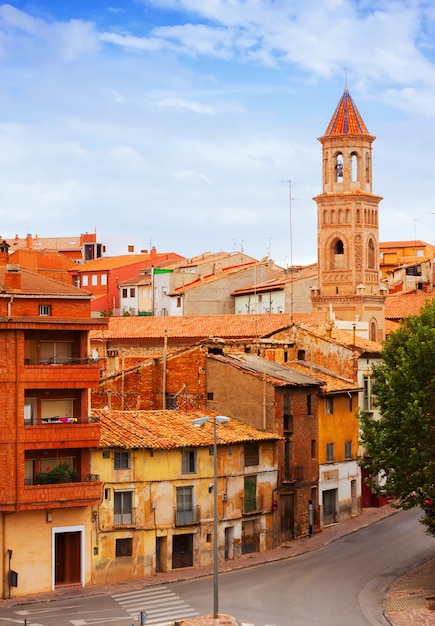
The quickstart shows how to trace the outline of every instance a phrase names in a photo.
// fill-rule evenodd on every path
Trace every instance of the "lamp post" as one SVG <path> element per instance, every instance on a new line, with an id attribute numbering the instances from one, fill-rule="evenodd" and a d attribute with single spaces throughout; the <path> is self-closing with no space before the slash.
<path id="1" fill-rule="evenodd" d="M 213 573 L 214 571 L 213 579 L 214 583 L 213 590 L 213 619 L 218 619 L 218 510 L 217 487 L 217 448 L 216 423 L 225 424 L 231 419 L 225 416 L 215 416 L 213 417 L 203 417 L 192 420 L 192 424 L 197 427 L 201 426 L 210 420 L 213 420 L 213 502 L 214 500 L 213 509 Z"/>

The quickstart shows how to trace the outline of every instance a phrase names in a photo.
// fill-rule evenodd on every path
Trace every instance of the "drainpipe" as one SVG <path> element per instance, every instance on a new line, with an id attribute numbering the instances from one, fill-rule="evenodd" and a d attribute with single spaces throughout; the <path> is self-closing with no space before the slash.
<path id="1" fill-rule="evenodd" d="M 10 317 L 12 316 L 12 304 L 15 296 L 11 295 L 9 300 L 7 304 L 7 316 Z"/>

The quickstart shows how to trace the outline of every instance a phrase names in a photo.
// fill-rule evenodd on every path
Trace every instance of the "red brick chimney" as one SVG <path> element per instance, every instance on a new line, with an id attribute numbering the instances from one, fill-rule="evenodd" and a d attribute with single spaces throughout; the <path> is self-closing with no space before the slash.
<path id="1" fill-rule="evenodd" d="M 21 290 L 21 280 L 22 276 L 20 270 L 20 266 L 17 264 L 6 264 L 5 280 L 5 284 L 8 288 L 16 290 Z"/>

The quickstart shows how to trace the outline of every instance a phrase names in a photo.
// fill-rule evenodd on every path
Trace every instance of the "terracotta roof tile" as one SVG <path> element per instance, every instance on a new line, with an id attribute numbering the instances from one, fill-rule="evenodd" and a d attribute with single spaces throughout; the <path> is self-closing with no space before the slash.
<path id="1" fill-rule="evenodd" d="M 352 99 L 348 90 L 346 87 L 325 133 L 325 136 L 338 135 L 370 135 L 355 104 Z"/>
<path id="2" fill-rule="evenodd" d="M 328 393 L 343 391 L 343 392 L 352 391 L 358 391 L 360 388 L 352 381 L 335 375 L 331 373 L 327 373 L 318 369 L 318 367 L 300 363 L 290 362 L 289 367 L 303 374 L 312 376 L 322 381 L 324 385 L 320 391 Z"/>
<path id="3" fill-rule="evenodd" d="M 0 266 L 0 290 L 4 293 L 10 293 L 32 295 L 38 295 L 58 297 L 69 297 L 73 296 L 77 298 L 85 298 L 90 299 L 92 295 L 88 292 L 63 282 L 52 279 L 22 267 L 19 268 L 21 280 L 21 288 L 14 289 L 5 285 L 7 271 L 5 266 Z"/>
<path id="4" fill-rule="evenodd" d="M 435 293 L 413 292 L 397 292 L 388 296 L 387 297 L 385 303 L 385 318 L 391 320 L 400 320 L 405 318 L 410 315 L 419 315 L 421 307 L 423 307 L 427 300 L 433 300 L 435 297 Z"/>
<path id="5" fill-rule="evenodd" d="M 178 410 L 140 411 L 113 411 L 101 409 L 91 411 L 93 419 L 101 423 L 99 448 L 114 447 L 129 449 L 137 449 L 141 448 L 169 450 L 185 447 L 201 447 L 213 445 L 213 424 L 212 420 L 200 427 L 195 427 L 192 423 L 193 419 L 207 416 L 212 417 L 218 413 L 195 411 L 183 412 Z M 217 425 L 217 443 L 228 445 L 251 441 L 273 441 L 283 438 L 273 433 L 265 432 L 231 418 L 226 425 Z"/>
<path id="6" fill-rule="evenodd" d="M 174 316 L 170 317 L 160 316 L 150 317 L 146 316 L 116 317 L 109 318 L 108 328 L 104 333 L 105 340 L 145 338 L 154 339 L 167 337 L 172 338 L 188 338 L 205 339 L 211 337 L 226 339 L 251 338 L 265 337 L 291 326 L 292 318 L 288 313 L 276 313 L 276 314 L 196 316 Z M 293 314 L 293 319 L 297 323 L 307 322 L 311 320 L 311 314 Z M 91 333 L 93 339 L 100 339 L 101 335 L 97 333 Z"/>
<path id="7" fill-rule="evenodd" d="M 144 267 L 151 267 L 151 265 L 156 265 L 163 261 L 171 260 L 171 257 L 175 261 L 183 259 L 184 258 L 175 253 L 156 253 L 152 255 L 149 253 L 142 253 L 138 254 L 121 255 L 110 257 L 101 257 L 84 263 L 80 265 L 75 269 L 75 273 L 94 271 L 100 271 L 114 269 L 131 265 L 142 263 Z"/>
<path id="8" fill-rule="evenodd" d="M 354 337 L 353 332 L 341 329 L 333 328 L 331 332 L 331 336 L 328 336 L 328 332 L 326 326 L 305 325 L 304 328 L 309 332 L 314 335 L 346 347 L 354 347 L 362 353 L 368 352 L 371 353 L 380 353 L 382 349 L 382 344 L 368 340 L 357 335 Z"/>

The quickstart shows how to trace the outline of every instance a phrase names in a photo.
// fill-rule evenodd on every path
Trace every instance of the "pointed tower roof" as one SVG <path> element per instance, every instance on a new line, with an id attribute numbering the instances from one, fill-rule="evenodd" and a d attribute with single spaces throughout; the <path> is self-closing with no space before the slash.
<path id="1" fill-rule="evenodd" d="M 324 136 L 343 135 L 370 135 L 354 102 L 351 97 L 347 87 L 346 87 L 338 104 L 326 131 Z"/>

